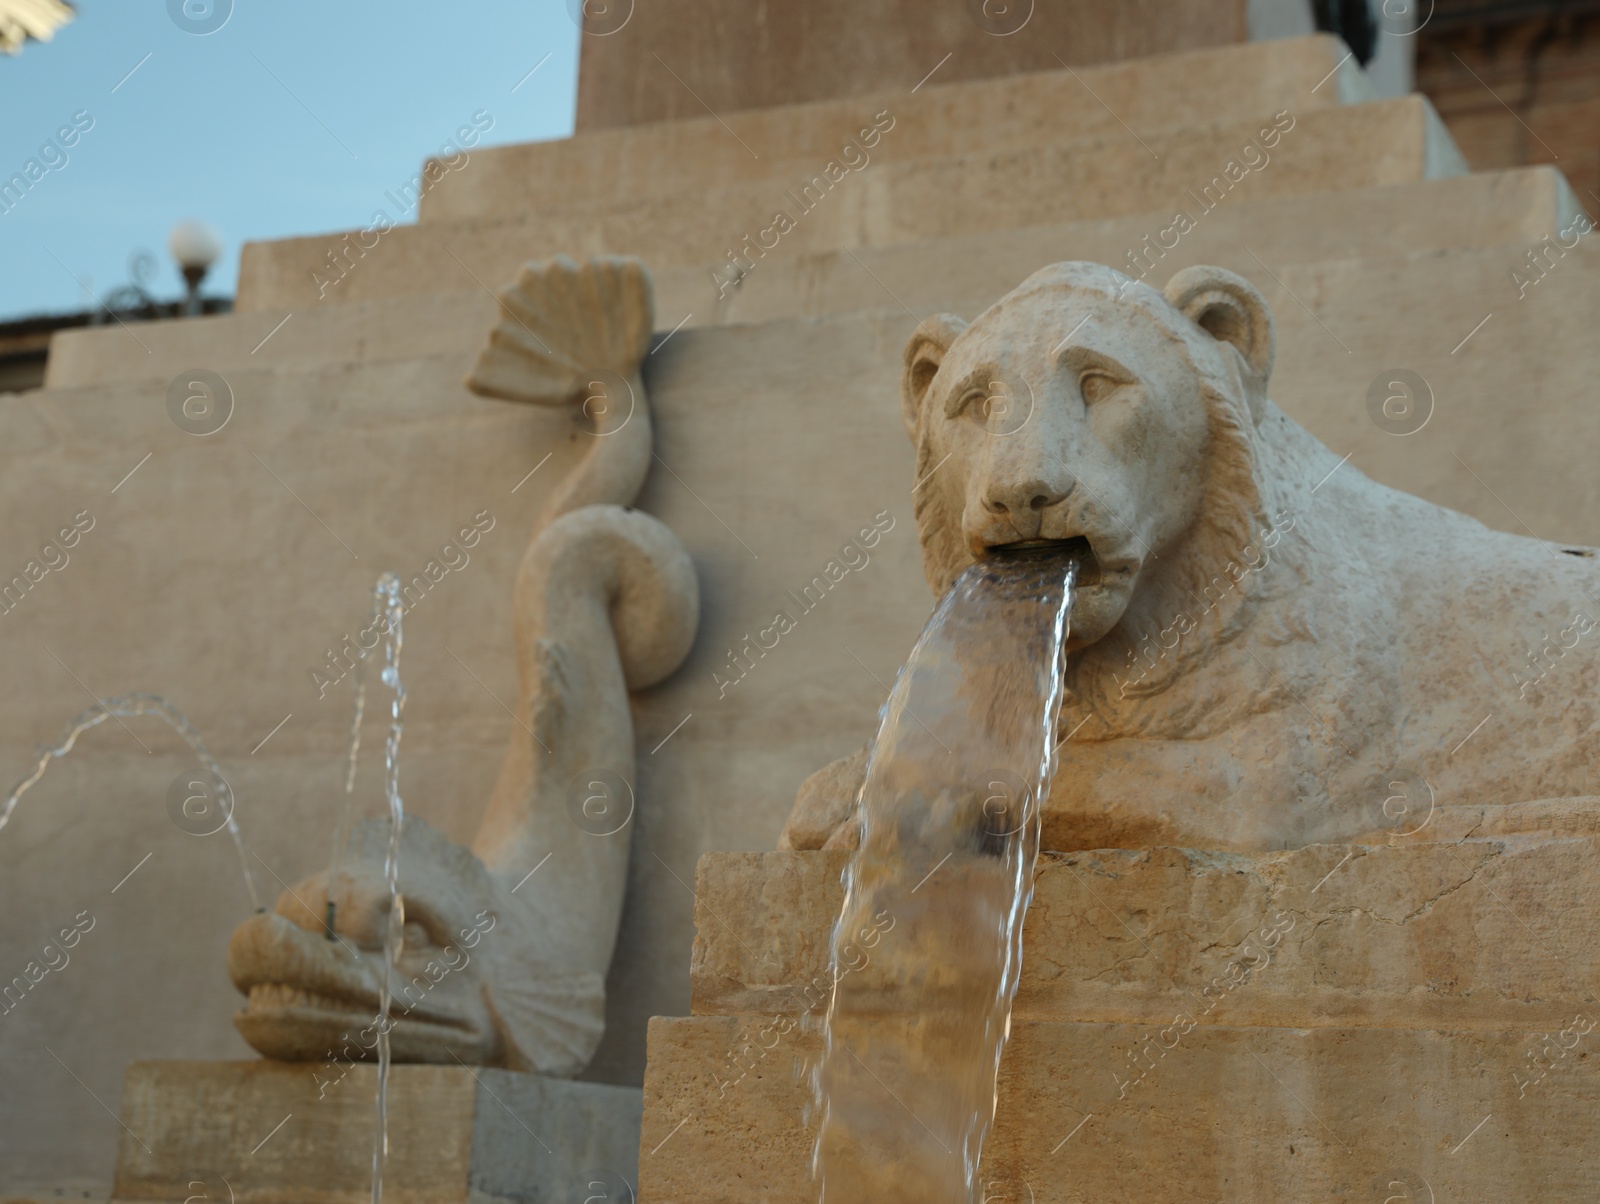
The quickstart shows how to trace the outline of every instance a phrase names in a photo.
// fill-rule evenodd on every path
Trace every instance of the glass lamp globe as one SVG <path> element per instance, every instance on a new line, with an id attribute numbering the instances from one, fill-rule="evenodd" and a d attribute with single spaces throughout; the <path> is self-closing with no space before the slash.
<path id="1" fill-rule="evenodd" d="M 211 226 L 196 220 L 186 220 L 175 225 L 170 232 L 168 242 L 169 251 L 180 267 L 187 273 L 189 268 L 199 269 L 202 274 L 217 260 L 222 250 L 220 237 Z"/>
<path id="2" fill-rule="evenodd" d="M 220 237 L 209 225 L 196 220 L 186 220 L 175 225 L 169 234 L 168 247 L 181 272 L 187 288 L 187 294 L 181 309 L 187 315 L 200 314 L 203 309 L 199 292 L 200 285 L 210 267 L 220 255 L 222 249 Z"/>

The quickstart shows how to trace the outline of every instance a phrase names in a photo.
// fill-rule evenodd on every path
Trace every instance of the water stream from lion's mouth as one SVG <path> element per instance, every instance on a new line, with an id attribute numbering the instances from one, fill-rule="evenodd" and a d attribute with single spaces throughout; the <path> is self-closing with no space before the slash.
<path id="1" fill-rule="evenodd" d="M 833 939 L 834 990 L 825 1025 L 824 1052 L 813 1077 L 820 1117 L 813 1164 L 824 1204 L 975 1204 L 981 1151 L 994 1118 L 998 1069 L 1021 965 L 1021 938 L 1039 844 L 1039 807 L 1051 779 L 1054 729 L 1062 691 L 1062 662 L 1078 560 L 1070 556 L 1044 551 L 979 562 L 958 579 L 930 617 L 885 707 L 861 794 L 862 842 L 845 875 L 846 897 Z"/>

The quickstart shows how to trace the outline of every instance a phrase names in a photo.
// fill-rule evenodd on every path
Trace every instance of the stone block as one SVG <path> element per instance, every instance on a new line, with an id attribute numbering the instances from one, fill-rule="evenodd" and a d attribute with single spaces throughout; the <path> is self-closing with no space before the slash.
<path id="1" fill-rule="evenodd" d="M 152 378 L 168 379 L 195 367 L 220 372 L 289 370 L 302 372 L 337 366 L 351 368 L 382 360 L 413 359 L 474 352 L 498 317 L 498 305 L 492 294 L 469 283 L 470 291 L 413 293 L 398 299 L 379 298 L 350 304 L 328 303 L 292 311 L 222 314 L 161 323 L 141 323 L 131 329 L 115 324 L 59 332 L 52 341 L 45 388 L 60 388 Z"/>
<path id="2" fill-rule="evenodd" d="M 1560 173 L 1546 167 L 1517 172 L 1472 174 L 1343 192 L 1329 191 L 1256 200 L 1243 196 L 1205 212 L 1191 201 L 1182 208 L 1198 217 L 1189 233 L 1174 238 L 1173 212 L 1158 212 L 956 235 L 911 243 L 764 260 L 733 289 L 721 290 L 710 264 L 698 270 L 668 269 L 660 273 L 662 312 L 692 312 L 691 325 L 705 320 L 748 323 L 793 316 L 809 317 L 893 305 L 897 298 L 920 314 L 953 309 L 971 316 L 1041 267 L 1067 258 L 1106 263 L 1161 287 L 1180 268 L 1200 263 L 1228 266 L 1253 278 L 1262 279 L 1261 261 L 1274 266 L 1355 259 L 1374 263 L 1435 251 L 1529 244 L 1568 226 L 1581 207 Z"/>
<path id="3" fill-rule="evenodd" d="M 1244 148 L 1274 125 L 1271 116 L 1132 135 L 1127 130 L 1015 149 L 875 164 L 806 193 L 806 177 L 697 189 L 547 209 L 536 215 L 497 221 L 442 222 L 245 245 L 236 304 L 239 311 L 291 310 L 326 299 L 347 301 L 503 281 L 520 262 L 561 253 L 577 256 L 606 252 L 639 255 L 654 268 L 722 263 L 728 252 L 768 230 L 766 243 L 787 256 L 877 246 L 1050 223 L 1227 203 L 1236 189 L 1254 199 L 1372 187 L 1464 173 L 1464 165 L 1427 100 L 1415 97 L 1296 112 L 1282 118 L 1295 123 L 1266 149 L 1251 152 L 1258 169 L 1244 170 Z M 793 226 L 772 240 L 779 211 L 788 213 Z"/>
<path id="4" fill-rule="evenodd" d="M 367 1064 L 340 1067 L 255 1061 L 251 1062 L 141 1062 L 128 1067 L 122 1106 L 123 1131 L 113 1195 L 119 1201 L 231 1200 L 243 1204 L 354 1204 L 371 1198 L 376 1068 Z M 389 1088 L 389 1149 L 384 1178 L 384 1198 L 402 1204 L 553 1202 L 585 1198 L 593 1182 L 636 1183 L 641 1097 L 639 1089 L 559 1080 L 486 1068 L 406 1065 L 393 1067 Z"/>
<path id="5" fill-rule="evenodd" d="M 920 4 L 913 0 L 886 0 L 865 9 L 836 0 L 778 0 L 753 9 L 735 0 L 657 6 L 606 10 L 590 19 L 580 58 L 577 124 L 579 130 L 700 115 L 705 107 L 716 113 L 881 90 L 889 79 L 908 89 L 948 54 L 947 78 L 973 78 L 1049 68 L 1061 62 L 1094 63 L 1244 40 L 1248 29 L 1246 0 L 1222 0 L 1196 5 L 1174 0 L 1093 0 L 1064 8 L 1045 6 L 994 10 Z"/>
<path id="6" fill-rule="evenodd" d="M 836 93 L 811 103 L 708 115 L 698 108 L 680 120 L 589 130 L 570 138 L 473 150 L 468 163 L 439 177 L 419 203 L 422 222 L 501 218 L 505 215 L 641 195 L 780 180 L 821 168 L 880 111 L 895 114 L 895 128 L 863 152 L 878 164 L 981 151 L 1014 150 L 1072 137 L 1124 134 L 1124 127 L 1146 132 L 1204 121 L 1248 120 L 1289 107 L 1301 112 L 1371 98 L 1364 77 L 1341 42 L 1326 34 L 1270 42 L 1221 46 L 1151 59 L 1095 63 L 1069 72 L 1048 58 L 1035 73 L 945 83 L 963 55 L 955 53 L 924 87 L 845 98 Z"/>
<path id="7" fill-rule="evenodd" d="M 1600 1156 L 1583 1137 L 1600 1118 L 1600 1086 L 1590 1031 L 1600 1022 L 1592 947 L 1595 838 L 1555 839 L 1528 835 L 1509 840 L 1328 846 L 1248 856 L 1165 849 L 1048 855 L 1041 860 L 1025 933 L 1022 976 L 999 1074 L 996 1121 L 983 1158 L 984 1198 L 1078 1203 L 1135 1196 L 1162 1204 L 1300 1199 L 1427 1200 L 1479 1193 L 1527 1203 L 1574 1196 Z M 651 1021 L 640 1191 L 657 1202 L 815 1199 L 808 1171 L 817 1115 L 809 1086 L 829 994 L 828 951 L 847 853 L 709 854 L 698 875 L 693 1017 Z M 916 1126 L 917 1100 L 884 1097 L 884 1110 Z"/>
<path id="8" fill-rule="evenodd" d="M 1572 1010 L 1554 1006 L 1534 1028 L 1449 1030 L 1420 1025 L 1292 1027 L 1200 1024 L 1180 1034 L 1169 1017 L 1153 1025 L 1016 1021 L 1001 1064 L 996 1121 L 981 1164 L 986 1199 L 1067 1204 L 1134 1198 L 1158 1204 L 1260 1204 L 1288 1200 L 1416 1201 L 1483 1198 L 1528 1204 L 1584 1198 L 1600 1161 L 1589 1135 L 1600 1120 L 1595 1034 L 1571 1031 Z M 641 1197 L 657 1204 L 735 1204 L 755 1198 L 778 1204 L 810 1204 L 818 1189 L 808 1176 L 815 1115 L 806 1068 L 820 1050 L 820 1036 L 797 1027 L 780 1036 L 765 1016 L 711 1016 L 652 1021 L 641 1156 Z M 733 1059 L 753 1035 L 776 1038 L 773 1047 L 741 1074 Z M 914 1126 L 916 1102 L 886 1099 L 883 1105 Z M 1550 1069 L 1535 1083 L 1529 1053 L 1542 1050 Z M 1574 1048 L 1557 1055 L 1544 1039 L 1575 1035 Z"/>
<path id="9" fill-rule="evenodd" d="M 1016 1020 L 1163 1024 L 1184 1010 L 1206 1023 L 1304 1029 L 1335 1026 L 1505 1030 L 1537 1028 L 1562 1007 L 1593 1008 L 1600 953 L 1584 936 L 1600 921 L 1594 838 L 1526 838 L 1458 843 L 1314 847 L 1254 856 L 1171 849 L 1098 851 L 1044 856 L 1025 928 L 1023 969 L 1014 1011 Z M 708 853 L 698 871 L 692 989 L 694 1014 L 821 1015 L 827 1007 L 831 934 L 842 903 L 843 852 Z"/>

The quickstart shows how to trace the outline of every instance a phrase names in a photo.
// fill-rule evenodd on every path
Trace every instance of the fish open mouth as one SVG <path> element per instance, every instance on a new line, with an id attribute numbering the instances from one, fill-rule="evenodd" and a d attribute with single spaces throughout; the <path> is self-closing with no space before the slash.
<path id="1" fill-rule="evenodd" d="M 1075 536 L 1062 539 L 1032 539 L 991 546 L 987 553 L 992 556 L 1033 555 L 1054 555 L 1075 557 L 1078 562 L 1078 586 L 1086 588 L 1099 584 L 1101 576 L 1099 561 L 1089 540 L 1084 536 Z"/>
<path id="2" fill-rule="evenodd" d="M 348 942 L 327 942 L 320 931 L 312 932 L 273 912 L 247 919 L 229 940 L 229 976 L 247 1000 L 234 1016 L 235 1027 L 258 1052 L 283 1061 L 317 1060 L 333 1049 L 370 1050 L 369 1038 L 379 1011 L 379 952 L 370 949 L 358 955 Z M 404 959 L 391 976 L 392 1047 L 396 1061 L 447 1061 L 451 1055 L 479 1059 L 491 1040 L 486 1019 L 476 1016 L 470 1003 L 478 994 L 475 984 L 464 997 L 459 982 L 441 978 L 437 987 L 415 962 Z"/>
<path id="3" fill-rule="evenodd" d="M 285 983 L 258 983 L 250 987 L 246 1004 L 234 1014 L 234 1026 L 258 1052 L 280 1061 L 369 1060 L 376 1057 L 377 1002 L 316 991 Z M 451 1056 L 473 1062 L 481 1060 L 487 1037 L 470 1020 L 419 1007 L 408 1010 L 406 998 L 397 995 L 391 1002 L 391 1050 L 396 1062 L 444 1062 Z"/>
<path id="4" fill-rule="evenodd" d="M 244 1011 L 255 1018 L 268 1020 L 294 1016 L 304 1017 L 315 1014 L 332 1019 L 360 1018 L 369 1020 L 378 1014 L 379 1006 L 377 999 L 359 999 L 316 991 L 288 983 L 261 982 L 250 986 Z M 469 1031 L 474 1027 L 469 1020 L 439 1010 L 413 1004 L 410 994 L 400 993 L 391 997 L 391 1015 L 396 1021 Z"/>

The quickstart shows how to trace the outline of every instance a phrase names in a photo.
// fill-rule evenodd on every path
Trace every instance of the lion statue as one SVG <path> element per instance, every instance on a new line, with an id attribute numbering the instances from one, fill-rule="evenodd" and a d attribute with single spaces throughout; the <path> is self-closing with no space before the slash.
<path id="1" fill-rule="evenodd" d="M 1471 518 L 1372 482 L 1292 420 L 1267 396 L 1276 347 L 1272 316 L 1260 292 L 1240 275 L 1203 265 L 1179 271 L 1162 292 L 1101 265 L 1073 262 L 1043 268 L 969 324 L 946 314 L 922 322 L 905 349 L 901 394 L 904 423 L 917 451 L 916 513 L 926 578 L 937 596 L 973 561 L 1008 545 L 1063 542 L 1078 547 L 1081 569 L 1071 620 L 1056 773 L 1042 821 L 1046 849 L 1163 846 L 1260 851 L 1339 841 L 1458 838 L 1525 831 L 1597 831 L 1597 773 L 1589 742 L 1600 717 L 1600 635 L 1590 640 L 1600 599 L 1595 552 L 1492 530 Z M 864 751 L 819 771 L 802 786 L 780 847 L 851 846 Z"/>

